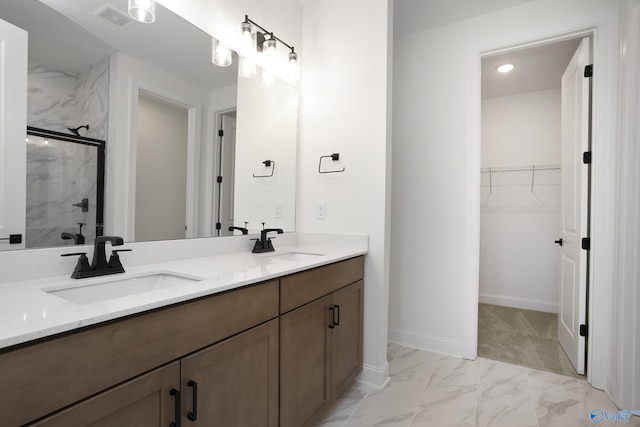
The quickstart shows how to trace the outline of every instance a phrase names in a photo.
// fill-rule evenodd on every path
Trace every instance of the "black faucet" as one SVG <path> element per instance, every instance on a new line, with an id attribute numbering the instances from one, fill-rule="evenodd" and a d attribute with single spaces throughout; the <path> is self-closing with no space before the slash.
<path id="1" fill-rule="evenodd" d="M 72 240 L 74 241 L 74 245 L 84 245 L 85 243 L 85 237 L 82 233 L 82 227 L 87 224 L 85 223 L 80 222 L 78 223 L 79 227 L 79 232 L 77 233 L 62 232 L 61 234 L 61 238 L 65 240 Z"/>
<path id="2" fill-rule="evenodd" d="M 248 222 L 245 222 L 245 226 L 244 227 L 230 226 L 227 230 L 232 232 L 235 230 L 241 231 L 243 235 L 247 235 L 248 234 L 248 230 L 247 226 Z"/>
<path id="3" fill-rule="evenodd" d="M 119 246 L 124 245 L 123 238 L 115 236 L 98 236 L 94 242 L 93 261 L 89 264 L 86 252 L 78 253 L 62 254 L 62 256 L 70 256 L 79 255 L 80 257 L 74 271 L 70 277 L 78 279 L 126 272 L 120 262 L 118 252 L 131 251 L 130 249 L 113 250 L 109 261 L 107 261 L 105 247 L 106 242 L 110 242 L 114 246 Z"/>
<path id="4" fill-rule="evenodd" d="M 271 252 L 275 250 L 272 244 L 271 239 L 267 237 L 267 233 L 271 232 L 275 232 L 278 234 L 282 234 L 283 230 L 279 228 L 271 228 L 261 230 L 261 235 L 260 239 L 251 239 L 256 241 L 252 253 L 258 253 Z M 263 225 L 264 228 L 264 222 Z"/>

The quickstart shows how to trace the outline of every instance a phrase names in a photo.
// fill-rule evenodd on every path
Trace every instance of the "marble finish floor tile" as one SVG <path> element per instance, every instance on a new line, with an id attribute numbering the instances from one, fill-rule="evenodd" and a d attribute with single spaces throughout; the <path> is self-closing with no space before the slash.
<path id="1" fill-rule="evenodd" d="M 472 361 L 404 347 L 391 343 L 388 347 L 390 381 L 382 391 L 356 383 L 341 396 L 335 404 L 326 411 L 318 426 L 343 427 L 399 426 L 406 427 L 513 427 L 525 427 L 640 426 L 640 418 L 632 417 L 629 422 L 606 420 L 596 424 L 590 419 L 593 410 L 616 412 L 616 408 L 604 392 L 594 389 L 583 379 L 578 379 L 529 368 L 482 358 Z"/>

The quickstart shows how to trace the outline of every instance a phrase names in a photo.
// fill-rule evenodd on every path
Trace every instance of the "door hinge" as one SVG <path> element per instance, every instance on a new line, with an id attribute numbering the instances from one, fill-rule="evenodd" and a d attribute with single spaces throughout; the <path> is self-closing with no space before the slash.
<path id="1" fill-rule="evenodd" d="M 586 164 L 591 164 L 592 162 L 592 153 L 591 151 L 587 151 L 583 153 L 583 163 Z"/>
<path id="2" fill-rule="evenodd" d="M 222 226 L 220 222 L 217 222 L 216 225 L 216 230 L 221 230 Z"/>
<path id="3" fill-rule="evenodd" d="M 223 180 L 222 176 L 218 176 L 217 179 L 217 183 L 222 183 L 223 181 Z"/>
<path id="4" fill-rule="evenodd" d="M 588 337 L 588 325 L 584 324 L 581 324 L 579 328 L 579 332 L 580 336 L 585 337 L 585 338 Z"/>
<path id="5" fill-rule="evenodd" d="M 593 64 L 592 64 L 585 66 L 584 72 L 584 76 L 585 78 L 589 78 L 593 76 Z"/>
<path id="6" fill-rule="evenodd" d="M 218 132 L 218 136 L 221 137 L 224 135 L 224 132 L 221 128 Z"/>
<path id="7" fill-rule="evenodd" d="M 581 245 L 583 250 L 590 250 L 590 242 L 591 244 L 590 238 L 582 238 Z"/>

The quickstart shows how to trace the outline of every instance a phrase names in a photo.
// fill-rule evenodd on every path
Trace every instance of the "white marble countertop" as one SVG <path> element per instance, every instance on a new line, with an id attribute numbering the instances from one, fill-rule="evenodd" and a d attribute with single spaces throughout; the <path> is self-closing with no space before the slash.
<path id="1" fill-rule="evenodd" d="M 253 254 L 249 252 L 241 252 L 168 262 L 135 266 L 128 268 L 124 261 L 126 273 L 78 280 L 62 276 L 4 284 L 0 286 L 0 349 L 60 333 L 208 295 L 260 282 L 365 254 L 367 250 L 361 246 L 353 247 L 297 245 L 279 248 L 274 252 L 263 254 Z M 77 304 L 47 292 L 52 289 L 83 286 L 113 280 L 123 279 L 156 272 L 164 272 L 194 277 L 202 280 L 190 282 L 182 285 L 86 304 Z M 289 253 L 308 253 L 321 255 L 292 260 L 277 256 Z"/>

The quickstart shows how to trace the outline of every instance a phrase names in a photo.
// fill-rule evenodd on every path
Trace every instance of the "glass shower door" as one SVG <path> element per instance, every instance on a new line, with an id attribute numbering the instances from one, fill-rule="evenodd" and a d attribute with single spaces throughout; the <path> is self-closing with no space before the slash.
<path id="1" fill-rule="evenodd" d="M 27 136 L 26 242 L 26 248 L 87 244 L 91 244 L 97 235 L 102 235 L 103 218 L 104 168 L 104 141 L 28 127 Z"/>

